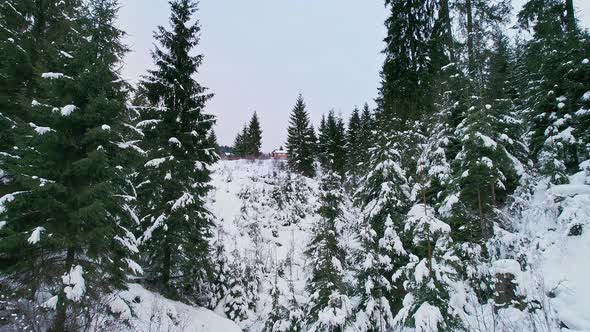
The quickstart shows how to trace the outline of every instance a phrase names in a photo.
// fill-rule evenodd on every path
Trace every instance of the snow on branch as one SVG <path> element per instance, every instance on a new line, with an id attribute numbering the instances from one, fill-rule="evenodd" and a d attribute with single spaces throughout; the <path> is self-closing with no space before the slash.
<path id="1" fill-rule="evenodd" d="M 65 78 L 68 79 L 73 79 L 73 78 L 62 73 L 47 72 L 42 74 L 41 77 L 45 79 L 49 79 L 52 80 Z"/>
<path id="2" fill-rule="evenodd" d="M 169 161 L 174 160 L 174 157 L 172 156 L 168 157 L 165 157 L 152 159 L 145 163 L 144 167 L 152 167 L 157 168 L 162 164 L 168 160 Z"/>
<path id="3" fill-rule="evenodd" d="M 44 227 L 39 226 L 34 229 L 31 234 L 27 241 L 29 244 L 33 245 L 39 242 L 41 237 L 41 233 L 46 230 L 45 229 Z"/>
<path id="4" fill-rule="evenodd" d="M 49 127 L 38 126 L 31 122 L 30 124 L 29 122 L 29 126 L 32 127 L 35 132 L 40 135 L 43 135 L 50 132 L 55 132 L 55 130 L 54 130 Z"/>
<path id="5" fill-rule="evenodd" d="M 79 302 L 84 294 L 86 290 L 85 285 L 85 281 L 83 277 L 83 268 L 79 265 L 75 265 L 77 266 L 71 268 L 70 272 L 65 274 L 62 277 L 62 283 L 67 286 L 63 289 L 68 299 L 75 302 Z"/>
<path id="6" fill-rule="evenodd" d="M 184 208 L 189 205 L 194 204 L 195 201 L 194 196 L 188 193 L 185 193 L 173 203 L 172 206 L 171 210 L 174 211 Z"/>

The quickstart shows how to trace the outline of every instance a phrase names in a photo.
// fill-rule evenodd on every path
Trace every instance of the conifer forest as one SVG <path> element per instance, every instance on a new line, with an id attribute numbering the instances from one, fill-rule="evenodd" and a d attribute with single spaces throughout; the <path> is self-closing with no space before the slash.
<path id="1" fill-rule="evenodd" d="M 200 38 L 207 35 L 198 0 L 169 0 L 168 22 L 154 30 L 151 51 L 143 55 L 151 65 L 136 82 L 124 78 L 125 56 L 133 50 L 117 20 L 122 0 L 0 0 L 0 331 L 73 332 L 83 331 L 320 332 L 590 332 L 590 131 L 590 22 L 584 22 L 578 6 L 588 0 L 522 0 L 518 8 L 509 0 L 380 0 L 384 15 L 383 61 L 373 97 L 346 111 L 322 110 L 317 122 L 303 86 L 284 102 L 284 141 L 276 142 L 277 151 L 264 150 L 265 129 L 278 124 L 266 121 L 264 113 L 247 110 L 248 121 L 233 130 L 231 143 L 219 140 L 219 119 L 207 106 L 216 94 L 201 79 L 199 68 L 209 59 Z"/>

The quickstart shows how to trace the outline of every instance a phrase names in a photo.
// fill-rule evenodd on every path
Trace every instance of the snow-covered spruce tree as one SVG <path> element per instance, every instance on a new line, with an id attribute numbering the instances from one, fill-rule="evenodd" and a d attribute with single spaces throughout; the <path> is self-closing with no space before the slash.
<path id="1" fill-rule="evenodd" d="M 154 36 L 160 45 L 152 54 L 157 69 L 149 71 L 141 83 L 151 104 L 156 106 L 143 110 L 142 119 L 138 124 L 145 134 L 143 141 L 149 159 L 139 171 L 140 184 L 138 188 L 142 214 L 142 257 L 146 266 L 147 278 L 158 290 L 171 297 L 205 305 L 210 299 L 210 280 L 212 269 L 209 241 L 211 235 L 212 217 L 205 205 L 205 198 L 210 189 L 210 165 L 216 161 L 217 156 L 208 139 L 215 118 L 204 112 L 205 103 L 212 95 L 193 78 L 204 56 L 189 54 L 198 45 L 200 28 L 197 21 L 193 22 L 197 7 L 196 2 L 189 0 L 171 0 L 170 31 L 160 26 Z"/>
<path id="2" fill-rule="evenodd" d="M 335 115 L 333 111 L 330 111 L 324 121 L 324 125 L 320 127 L 318 145 L 320 148 L 319 159 L 322 166 L 326 170 L 335 172 L 342 177 L 345 173 L 346 159 L 346 140 L 343 120 Z"/>
<path id="3" fill-rule="evenodd" d="M 399 328 L 408 327 L 421 331 L 451 330 L 460 326 L 456 313 L 463 308 L 450 308 L 449 298 L 457 291 L 450 285 L 459 278 L 460 265 L 459 259 L 454 255 L 450 226 L 437 218 L 437 214 L 432 206 L 442 206 L 440 210 L 445 211 L 445 206 L 441 205 L 452 191 L 452 171 L 450 159 L 455 153 L 452 148 L 456 140 L 452 121 L 463 114 L 462 108 L 466 105 L 461 82 L 466 82 L 458 71 L 456 63 L 450 63 L 442 67 L 440 74 L 441 85 L 439 102 L 435 104 L 437 111 L 434 117 L 424 119 L 428 132 L 427 140 L 422 146 L 422 152 L 418 161 L 417 174 L 412 196 L 415 203 L 406 216 L 404 231 L 405 237 L 412 240 L 407 249 L 411 251 L 409 263 L 395 273 L 405 279 L 404 288 L 407 293 L 404 298 L 403 307 L 396 315 L 395 321 Z"/>
<path id="4" fill-rule="evenodd" d="M 494 115 L 497 119 L 494 130 L 497 138 L 501 143 L 512 162 L 516 172 L 519 177 L 526 177 L 526 173 L 529 168 L 529 159 L 528 141 L 523 141 L 522 137 L 525 137 L 527 129 L 524 124 L 524 115 L 521 108 L 522 106 L 517 89 L 517 67 L 514 50 L 510 46 L 507 38 L 503 33 L 499 32 L 494 37 L 490 58 L 488 82 L 484 95 L 485 100 L 490 103 L 495 110 Z M 512 183 L 517 179 L 511 179 Z"/>
<path id="5" fill-rule="evenodd" d="M 232 252 L 232 260 L 229 267 L 230 273 L 228 276 L 228 289 L 227 294 L 224 300 L 224 312 L 229 319 L 239 323 L 239 322 L 248 318 L 249 310 L 251 305 L 248 290 L 248 281 L 245 272 L 247 263 L 242 258 L 237 249 Z"/>
<path id="6" fill-rule="evenodd" d="M 518 15 L 522 29 L 532 29 L 534 37 L 525 44 L 521 65 L 525 69 L 522 74 L 526 77 L 520 80 L 527 85 L 519 87 L 528 102 L 527 120 L 531 123 L 531 152 L 533 159 L 544 175 L 550 176 L 552 183 L 560 184 L 568 181 L 567 176 L 577 171 L 579 163 L 588 157 L 588 138 L 587 123 L 588 113 L 584 105 L 588 98 L 590 62 L 587 50 L 590 44 L 588 33 L 578 28 L 574 16 L 573 8 L 569 12 L 562 1 L 550 0 L 529 0 Z"/>
<path id="7" fill-rule="evenodd" d="M 215 244 L 215 259 L 213 289 L 213 293 L 214 297 L 210 303 L 210 307 L 214 308 L 225 299 L 229 292 L 229 279 L 232 274 L 227 257 L 227 253 L 225 249 L 223 233 L 222 234 L 221 229 L 218 233 Z"/>
<path id="8" fill-rule="evenodd" d="M 448 186 L 452 175 L 451 162 L 457 152 L 452 149 L 458 145 L 457 139 L 454 135 L 454 126 L 453 121 L 462 116 L 462 108 L 465 104 L 462 99 L 460 82 L 457 78 L 461 76 L 458 72 L 456 64 L 452 63 L 443 67 L 441 71 L 441 88 L 434 116 L 425 116 L 424 122 L 426 129 L 426 139 L 422 146 L 417 168 L 418 181 L 422 190 L 419 194 L 424 196 L 416 198 L 422 201 L 426 201 L 434 206 L 442 202 L 448 193 Z"/>
<path id="9" fill-rule="evenodd" d="M 404 287 L 407 293 L 403 301 L 403 308 L 398 311 L 394 320 L 398 328 L 408 327 L 413 328 L 417 331 L 434 332 L 443 330 L 447 331 L 455 329 L 460 325 L 457 312 L 463 308 L 452 308 L 450 298 L 456 291 L 453 284 L 458 278 L 459 258 L 454 254 L 450 235 L 451 227 L 437 218 L 433 208 L 424 204 L 415 204 L 408 213 L 405 222 L 404 232 L 408 238 L 412 239 L 412 253 L 408 264 L 397 271 L 394 278 L 401 277 L 405 278 Z"/>
<path id="10" fill-rule="evenodd" d="M 305 109 L 306 106 L 304 102 L 303 97 L 299 95 L 290 116 L 287 142 L 286 146 L 288 151 L 289 164 L 292 169 L 301 174 L 310 177 L 315 174 L 314 163 L 315 156 L 314 155 L 316 149 L 314 137 L 308 113 Z"/>
<path id="11" fill-rule="evenodd" d="M 474 229 L 470 243 L 490 238 L 494 209 L 503 205 L 519 183 L 520 177 L 525 175 L 527 165 L 526 158 L 528 152 L 525 144 L 520 141 L 524 133 L 521 117 L 513 101 L 514 93 L 510 74 L 512 66 L 508 46 L 503 36 L 498 35 L 494 49 L 490 51 L 490 63 L 486 77 L 487 85 L 481 96 L 471 96 L 471 107 L 465 112 L 466 116 L 459 125 L 454 135 L 457 139 L 460 149 L 455 157 L 454 180 L 448 191 L 459 190 L 458 197 L 462 204 L 471 199 L 471 203 L 458 208 L 456 212 L 466 213 L 471 209 L 480 220 L 479 231 Z M 454 235 L 467 231 L 469 226 L 458 224 L 456 219 L 450 223 L 458 228 Z M 469 217 L 462 215 L 459 219 Z"/>
<path id="12" fill-rule="evenodd" d="M 460 13 L 465 20 L 464 33 L 467 39 L 467 71 L 469 75 L 469 81 L 461 80 L 461 72 L 451 76 L 447 82 L 458 87 L 451 94 L 455 106 L 450 108 L 450 128 L 457 127 L 453 134 L 447 160 L 453 160 L 453 174 L 441 212 L 447 217 L 453 203 L 457 202 L 449 222 L 453 228 L 453 238 L 459 242 L 477 243 L 482 244 L 492 236 L 495 209 L 501 206 L 516 187 L 519 177 L 524 171 L 523 161 L 526 156 L 526 146 L 520 142 L 522 136 L 521 123 L 513 101 L 515 95 L 510 80 L 511 61 L 509 48 L 504 37 L 500 31 L 500 26 L 508 20 L 510 6 L 506 0 L 488 1 L 466 1 L 460 8 Z"/>
<path id="13" fill-rule="evenodd" d="M 363 219 L 363 228 L 361 232 L 361 246 L 358 263 L 357 284 L 354 294 L 360 298 L 360 302 L 355 311 L 352 327 L 360 331 L 385 331 L 394 327 L 394 313 L 402 307 L 402 301 L 404 294 L 402 278 L 394 282 L 391 278 L 394 272 L 407 264 L 408 256 L 400 237 L 403 230 L 403 220 L 409 201 L 410 190 L 405 173 L 401 166 L 399 137 L 395 137 L 396 132 L 386 131 L 391 125 L 381 112 L 378 119 L 380 126 L 376 133 L 375 141 L 378 145 L 372 149 L 370 170 L 357 194 L 358 203 L 362 207 Z"/>
<path id="14" fill-rule="evenodd" d="M 275 332 L 297 332 L 303 330 L 303 326 L 304 314 L 299 303 L 295 297 L 295 291 L 293 277 L 293 244 L 294 238 L 292 242 L 285 260 L 275 271 L 272 287 L 270 291 L 272 302 L 271 310 L 266 319 L 264 331 Z M 283 280 L 287 283 L 287 288 L 283 286 L 286 284 L 278 281 Z M 283 277 L 278 277 L 280 273 Z"/>
<path id="15" fill-rule="evenodd" d="M 431 114 L 433 107 L 433 85 L 436 65 L 440 61 L 437 40 L 434 28 L 436 16 L 431 14 L 438 11 L 438 1 L 415 1 L 389 0 L 385 2 L 391 13 L 385 24 L 387 29 L 385 53 L 386 57 L 382 72 L 382 84 L 378 101 L 378 111 L 376 115 L 377 129 L 373 137 L 374 144 L 367 175 L 358 196 L 363 211 L 365 228 L 361 236 L 362 249 L 360 255 L 364 260 L 359 262 L 358 287 L 355 293 L 362 299 L 355 313 L 354 328 L 363 331 L 385 331 L 394 327 L 394 314 L 403 307 L 404 279 L 400 274 L 393 280 L 391 275 L 409 262 L 409 254 L 404 246 L 403 235 L 403 221 L 410 204 L 410 192 L 407 175 L 415 171 L 419 154 L 419 143 L 423 138 L 419 130 L 422 125 L 418 122 L 423 115 Z"/>
<path id="16" fill-rule="evenodd" d="M 34 59 L 34 84 L 28 102 L 31 108 L 29 122 L 31 134 L 17 144 L 21 159 L 8 167 L 13 180 L 22 191 L 11 195 L 11 202 L 5 208 L 7 225 L 2 229 L 0 250 L 4 262 L 3 269 L 23 297 L 46 300 L 43 306 L 57 309 L 50 330 L 59 331 L 78 328 L 74 319 L 68 319 L 68 313 L 89 315 L 93 302 L 100 301 L 100 296 L 113 289 L 124 287 L 127 271 L 139 272 L 141 268 L 130 258 L 137 251 L 133 235 L 127 231 L 131 224 L 131 217 L 124 207 L 123 193 L 117 178 L 124 178 L 125 164 L 117 150 L 120 137 L 116 130 L 125 117 L 126 86 L 116 70 L 126 50 L 121 41 L 123 33 L 114 26 L 118 6 L 116 1 L 100 0 L 84 6 L 79 1 L 43 2 L 35 3 L 32 20 L 35 24 L 32 34 L 35 39 L 37 55 Z M 49 299 L 39 295 L 48 293 L 55 295 Z"/>
<path id="17" fill-rule="evenodd" d="M 259 298 L 258 294 L 260 286 L 260 280 L 258 274 L 260 270 L 260 266 L 257 260 L 257 257 L 249 258 L 242 254 L 236 246 L 230 255 L 228 266 L 229 273 L 227 276 L 228 291 L 225 297 L 222 301 L 223 305 L 223 309 L 228 318 L 238 323 L 251 317 L 256 310 L 256 305 Z"/>
<path id="18" fill-rule="evenodd" d="M 352 305 L 348 296 L 349 288 L 344 280 L 345 253 L 339 244 L 339 224 L 344 223 L 342 207 L 344 193 L 340 176 L 333 170 L 325 169 L 321 182 L 320 206 L 318 212 L 320 219 L 313 227 L 310 241 L 305 253 L 308 258 L 310 275 L 307 281 L 306 288 L 310 296 L 307 304 L 306 315 L 306 326 L 311 331 L 341 331 L 345 325 L 349 322 L 352 311 Z"/>
<path id="19" fill-rule="evenodd" d="M 440 6 L 433 33 L 436 47 L 439 53 L 437 65 L 441 67 L 435 69 L 433 93 L 435 97 L 434 110 L 433 114 L 424 114 L 422 122 L 426 130 L 426 139 L 421 149 L 417 172 L 424 197 L 417 198 L 431 204 L 436 205 L 443 201 L 448 193 L 447 188 L 451 173 L 451 163 L 460 149 L 460 144 L 454 134 L 454 130 L 461 122 L 468 106 L 467 97 L 467 84 L 468 80 L 464 72 L 462 65 L 458 60 L 456 41 L 452 29 L 451 5 L 448 0 L 440 1 Z"/>
<path id="20" fill-rule="evenodd" d="M 264 331 L 273 332 L 295 332 L 302 331 L 302 322 L 304 318 L 303 313 L 299 305 L 292 292 L 292 282 L 290 282 L 289 291 L 287 292 L 282 292 L 280 285 L 278 282 L 278 275 L 276 275 L 270 293 L 272 297 L 272 307 L 265 324 Z"/>
<path id="21" fill-rule="evenodd" d="M 453 238 L 460 242 L 464 241 L 482 244 L 493 235 L 493 223 L 496 218 L 496 210 L 506 199 L 508 194 L 514 190 L 518 179 L 515 162 L 504 146 L 502 133 L 496 130 L 501 124 L 502 119 L 495 117 L 494 108 L 489 103 L 479 108 L 472 106 L 467 117 L 457 129 L 456 136 L 460 137 L 462 149 L 457 155 L 453 167 L 453 188 L 458 191 L 451 195 L 458 201 L 454 206 L 450 222 L 453 227 Z"/>
<path id="22" fill-rule="evenodd" d="M 287 317 L 288 313 L 285 309 L 285 307 L 281 305 L 281 301 L 282 295 L 278 280 L 278 271 L 279 270 L 275 271 L 274 279 L 270 293 L 272 300 L 272 305 L 271 310 L 266 320 L 264 330 L 273 332 L 276 331 L 281 331 L 281 321 Z"/>
<path id="23" fill-rule="evenodd" d="M 458 0 L 450 3 L 456 18 L 461 23 L 457 34 L 459 42 L 463 42 L 464 47 L 456 47 L 459 43 L 455 43 L 453 33 L 446 23 L 445 34 L 451 37 L 446 38 L 445 48 L 449 50 L 449 57 L 458 72 L 456 77 L 450 79 L 460 84 L 453 90 L 459 106 L 451 114 L 452 127 L 457 127 L 468 115 L 467 109 L 472 107 L 479 108 L 486 104 L 490 104 L 489 100 L 484 102 L 484 96 L 489 84 L 496 83 L 490 81 L 489 67 L 491 51 L 489 45 L 493 44 L 493 38 L 502 30 L 502 25 L 508 22 L 511 8 L 510 1 L 506 0 Z M 451 142 L 449 160 L 454 158 L 461 148 L 460 137 Z M 467 80 L 463 81 L 463 73 L 467 74 Z M 448 10 L 442 9 L 445 15 Z"/>
<path id="24" fill-rule="evenodd" d="M 279 184 L 280 200 L 276 202 L 280 208 L 280 213 L 284 216 L 278 220 L 283 220 L 283 226 L 300 223 L 308 214 L 312 212 L 308 204 L 310 192 L 310 188 L 306 184 L 304 180 L 300 175 L 287 171 L 286 176 L 282 178 Z"/>

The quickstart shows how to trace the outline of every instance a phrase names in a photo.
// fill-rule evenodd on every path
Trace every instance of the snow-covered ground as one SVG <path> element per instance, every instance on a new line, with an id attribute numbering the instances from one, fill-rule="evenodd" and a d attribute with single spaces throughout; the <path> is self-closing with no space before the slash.
<path id="1" fill-rule="evenodd" d="M 524 211 L 521 219 L 516 225 L 516 229 L 528 243 L 528 250 L 527 259 L 533 271 L 542 279 L 544 291 L 559 320 L 571 331 L 590 331 L 590 249 L 590 179 L 584 171 L 570 177 L 570 183 L 565 185 L 558 185 L 547 188 L 547 183 L 543 181 L 537 184 L 529 206 Z"/>
<path id="2" fill-rule="evenodd" d="M 157 294 L 149 291 L 137 284 L 129 284 L 129 290 L 118 293 L 109 304 L 111 311 L 119 314 L 119 318 L 130 325 L 120 328 L 130 331 L 147 331 L 151 332 L 162 331 L 205 332 L 215 332 L 219 331 L 228 332 L 236 332 L 241 331 L 241 328 L 231 321 L 209 310 L 191 306 L 179 302 L 168 300 Z"/>

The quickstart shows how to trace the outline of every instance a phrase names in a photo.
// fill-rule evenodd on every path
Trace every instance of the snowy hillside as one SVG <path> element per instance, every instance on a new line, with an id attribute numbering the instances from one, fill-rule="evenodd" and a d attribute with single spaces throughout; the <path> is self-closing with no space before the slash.
<path id="1" fill-rule="evenodd" d="M 259 289 L 254 300 L 256 307 L 249 310 L 245 320 L 240 323 L 242 327 L 257 331 L 264 327 L 265 319 L 271 309 L 271 301 L 270 290 L 274 281 L 274 275 L 278 266 L 291 259 L 292 263 L 292 271 L 287 271 L 279 280 L 282 289 L 289 290 L 289 282 L 294 288 L 294 294 L 299 303 L 304 303 L 303 290 L 305 282 L 304 271 L 305 260 L 303 254 L 308 238 L 308 232 L 315 219 L 314 209 L 316 205 L 317 185 L 314 180 L 288 173 L 283 163 L 270 160 L 260 161 L 221 161 L 216 164 L 212 183 L 215 188 L 211 209 L 218 223 L 216 238 L 222 242 L 225 247 L 225 252 L 235 264 L 239 261 L 250 266 L 256 266 Z M 224 315 L 224 303 L 220 303 L 217 312 Z M 297 196 L 290 200 L 288 191 Z M 296 188 L 302 192 L 295 193 Z"/>
<path id="2" fill-rule="evenodd" d="M 496 273 L 509 273 L 514 275 L 515 293 L 530 302 L 538 303 L 538 311 L 518 310 L 511 307 L 495 312 L 492 306 L 469 302 L 470 294 L 461 294 L 461 284 L 457 282 L 457 302 L 463 297 L 469 299 L 463 306 L 465 324 L 475 331 L 558 331 L 561 324 L 562 331 L 590 331 L 590 308 L 586 299 L 590 298 L 590 288 L 586 280 L 590 263 L 590 234 L 584 231 L 590 221 L 590 192 L 585 173 L 581 172 L 570 178 L 571 184 L 554 186 L 547 190 L 547 183 L 543 180 L 534 187 L 533 194 L 517 196 L 511 209 L 504 212 L 511 224 L 497 229 L 495 237 L 489 242 L 495 254 L 487 269 Z M 254 282 L 259 287 L 256 295 L 244 296 L 252 305 L 243 305 L 244 315 L 236 319 L 241 327 L 250 331 L 262 331 L 273 307 L 272 295 L 276 274 L 283 307 L 289 308 L 291 293 L 302 310 L 309 296 L 305 291 L 306 273 L 306 259 L 304 253 L 313 223 L 317 222 L 318 188 L 317 180 L 290 174 L 281 162 L 266 161 L 222 161 L 216 164 L 213 177 L 214 191 L 211 208 L 218 221 L 216 240 L 221 240 L 228 261 L 256 268 Z M 358 231 L 349 229 L 343 245 L 348 247 L 347 255 L 354 255 Z M 352 225 L 358 222 L 357 211 L 349 206 L 346 216 Z M 290 201 L 286 199 L 291 186 L 297 186 L 302 195 Z M 226 315 L 227 303 L 221 302 L 216 310 L 219 315 Z M 289 272 L 289 260 L 293 262 Z"/>

